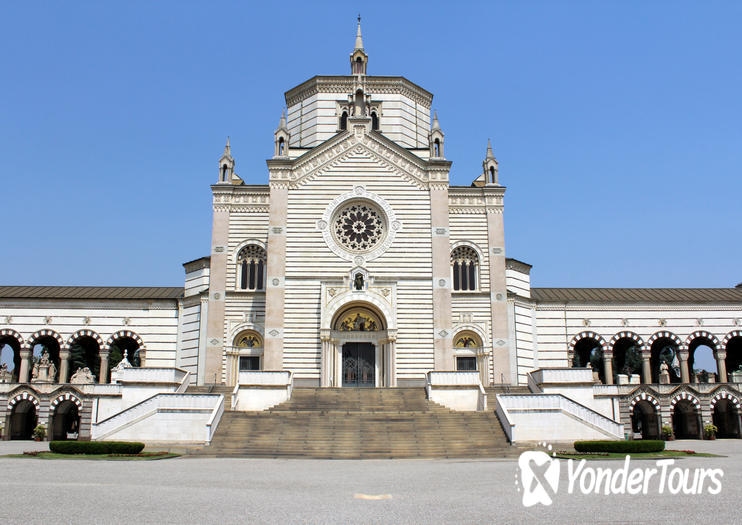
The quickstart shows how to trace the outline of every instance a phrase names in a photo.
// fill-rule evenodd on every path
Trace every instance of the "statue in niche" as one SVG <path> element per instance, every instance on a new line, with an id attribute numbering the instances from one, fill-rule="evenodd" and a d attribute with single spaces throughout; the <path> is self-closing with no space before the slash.
<path id="1" fill-rule="evenodd" d="M 364 289 L 364 279 L 362 274 L 358 272 L 355 276 L 354 283 L 354 289 L 359 291 Z"/>
<path id="2" fill-rule="evenodd" d="M 8 367 L 6 363 L 2 363 L 0 366 L 0 383 L 7 383 L 11 382 L 12 378 L 12 374 L 8 369 Z"/>

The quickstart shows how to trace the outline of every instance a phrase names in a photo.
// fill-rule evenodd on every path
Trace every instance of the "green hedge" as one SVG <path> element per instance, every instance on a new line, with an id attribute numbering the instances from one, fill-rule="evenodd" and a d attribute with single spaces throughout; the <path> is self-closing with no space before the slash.
<path id="1" fill-rule="evenodd" d="M 631 441 L 575 441 L 574 446 L 575 450 L 579 452 L 594 452 L 625 453 L 658 452 L 665 450 L 665 442 L 661 440 L 635 440 Z"/>
<path id="2" fill-rule="evenodd" d="M 144 448 L 146 444 L 138 442 L 95 441 L 51 441 L 49 444 L 50 451 L 62 454 L 139 454 Z"/>

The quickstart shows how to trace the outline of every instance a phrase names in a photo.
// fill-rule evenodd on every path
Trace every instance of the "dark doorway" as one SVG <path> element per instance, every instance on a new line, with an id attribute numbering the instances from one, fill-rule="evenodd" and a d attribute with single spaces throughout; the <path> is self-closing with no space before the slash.
<path id="1" fill-rule="evenodd" d="M 464 356 L 460 356 L 456 358 L 457 371 L 477 371 L 476 361 L 476 357 Z"/>
<path id="2" fill-rule="evenodd" d="M 702 439 L 700 420 L 698 410 L 694 404 L 686 400 L 682 400 L 676 403 L 672 419 L 674 435 L 678 439 Z"/>
<path id="3" fill-rule="evenodd" d="M 78 440 L 80 418 L 77 405 L 73 401 L 65 400 L 58 405 L 51 421 L 50 435 L 52 440 Z"/>
<path id="4" fill-rule="evenodd" d="M 36 408 L 32 402 L 27 400 L 22 400 L 13 407 L 10 417 L 10 439 L 15 440 L 28 440 L 32 439 L 34 429 L 37 425 L 37 415 Z"/>
<path id="5" fill-rule="evenodd" d="M 643 399 L 635 405 L 631 419 L 632 423 L 632 429 L 635 434 L 641 434 L 641 439 L 660 439 L 660 431 L 657 411 L 651 403 Z"/>
<path id="6" fill-rule="evenodd" d="M 717 437 L 722 438 L 740 438 L 740 416 L 739 412 L 733 403 L 728 399 L 721 399 L 715 404 L 713 412 L 713 424 L 718 427 Z"/>
<path id="7" fill-rule="evenodd" d="M 375 387 L 375 346 L 369 343 L 346 343 L 342 349 L 342 385 L 345 387 Z"/>

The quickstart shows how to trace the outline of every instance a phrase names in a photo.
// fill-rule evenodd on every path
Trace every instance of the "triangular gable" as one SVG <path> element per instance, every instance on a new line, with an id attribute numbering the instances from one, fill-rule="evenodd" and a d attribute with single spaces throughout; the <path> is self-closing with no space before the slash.
<path id="1" fill-rule="evenodd" d="M 394 173 L 421 189 L 427 190 L 430 182 L 425 160 L 418 158 L 408 151 L 377 132 L 367 132 L 362 128 L 356 128 L 355 132 L 346 131 L 339 134 L 301 156 L 295 160 L 290 178 L 290 187 L 296 188 L 330 170 L 349 157 L 360 154 L 367 154 Z"/>

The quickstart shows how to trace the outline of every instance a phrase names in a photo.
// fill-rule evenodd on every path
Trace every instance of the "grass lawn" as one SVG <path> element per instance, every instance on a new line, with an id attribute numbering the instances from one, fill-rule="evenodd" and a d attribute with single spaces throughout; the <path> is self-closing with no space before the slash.
<path id="1" fill-rule="evenodd" d="M 140 461 L 168 459 L 181 456 L 177 454 L 168 453 L 164 454 L 150 454 L 146 453 L 142 455 L 121 455 L 99 454 L 62 454 L 51 452 L 41 452 L 37 454 L 12 454 L 0 456 L 0 458 L 18 458 L 41 459 L 47 459 L 54 460 L 58 459 L 67 460 L 98 460 L 121 461 Z"/>
<path id="2" fill-rule="evenodd" d="M 666 450 L 658 452 L 632 453 L 585 453 L 561 451 L 556 451 L 556 457 L 563 459 L 609 460 L 612 459 L 624 459 L 628 454 L 633 459 L 660 459 L 670 457 L 724 457 L 715 454 L 698 452 L 692 453 L 688 451 L 674 450 Z"/>

